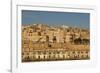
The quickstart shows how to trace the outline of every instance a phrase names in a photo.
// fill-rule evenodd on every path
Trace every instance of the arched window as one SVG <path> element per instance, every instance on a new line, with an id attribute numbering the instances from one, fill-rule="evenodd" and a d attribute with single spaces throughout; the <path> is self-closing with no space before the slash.
<path id="1" fill-rule="evenodd" d="M 40 55 L 39 54 L 38 59 L 40 59 Z"/>
<path id="2" fill-rule="evenodd" d="M 44 54 L 44 60 L 46 58 Z"/>

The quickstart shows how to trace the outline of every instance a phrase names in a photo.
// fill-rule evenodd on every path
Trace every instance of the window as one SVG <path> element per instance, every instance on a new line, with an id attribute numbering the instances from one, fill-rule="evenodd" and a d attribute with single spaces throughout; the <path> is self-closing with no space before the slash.
<path id="1" fill-rule="evenodd" d="M 38 35 L 41 36 L 41 32 L 38 32 Z"/>
<path id="2" fill-rule="evenodd" d="M 59 51 L 57 51 L 57 54 L 59 54 Z"/>
<path id="3" fill-rule="evenodd" d="M 56 40 L 56 36 L 53 37 L 53 42 L 56 42 L 57 38 Z"/>
<path id="4" fill-rule="evenodd" d="M 83 51 L 80 52 L 83 53 Z"/>
<path id="5" fill-rule="evenodd" d="M 40 55 L 39 54 L 38 59 L 40 59 Z"/>
<path id="6" fill-rule="evenodd" d="M 44 54 L 44 58 L 45 60 L 45 56 Z"/>
<path id="7" fill-rule="evenodd" d="M 74 54 L 75 54 L 75 51 L 71 52 Z"/>
<path id="8" fill-rule="evenodd" d="M 51 52 L 48 53 L 51 54 Z"/>
<path id="9" fill-rule="evenodd" d="M 87 53 L 88 53 L 88 51 L 84 52 Z"/>

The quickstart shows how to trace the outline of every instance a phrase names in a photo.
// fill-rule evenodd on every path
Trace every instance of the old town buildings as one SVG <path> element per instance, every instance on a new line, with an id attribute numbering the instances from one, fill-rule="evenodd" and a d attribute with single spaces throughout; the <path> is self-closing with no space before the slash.
<path id="1" fill-rule="evenodd" d="M 41 61 L 45 61 L 62 60 L 74 60 L 89 59 L 90 57 L 90 35 L 89 30 L 85 29 L 78 28 L 74 27 L 69 27 L 64 25 L 60 26 L 52 26 L 44 24 L 32 24 L 34 25 L 30 25 L 22 26 L 22 62 Z"/>

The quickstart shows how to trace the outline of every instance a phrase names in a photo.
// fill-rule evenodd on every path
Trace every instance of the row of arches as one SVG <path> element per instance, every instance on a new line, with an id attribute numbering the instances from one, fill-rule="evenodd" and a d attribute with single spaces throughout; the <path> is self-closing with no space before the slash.
<path id="1" fill-rule="evenodd" d="M 89 51 L 69 51 L 61 52 L 59 51 L 55 53 L 54 51 L 52 52 L 47 52 L 45 53 L 41 51 L 36 51 L 38 52 L 32 52 L 27 54 L 25 53 L 22 54 L 22 61 L 47 61 L 60 60 L 75 60 L 88 59 L 90 58 L 89 53 Z"/>

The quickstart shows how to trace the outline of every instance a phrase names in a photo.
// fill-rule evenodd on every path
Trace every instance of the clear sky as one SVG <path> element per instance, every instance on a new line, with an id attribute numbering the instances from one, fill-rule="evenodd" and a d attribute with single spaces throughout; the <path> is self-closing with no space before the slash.
<path id="1" fill-rule="evenodd" d="M 68 12 L 58 12 L 44 11 L 40 11 L 26 10 L 22 10 L 22 25 L 35 24 L 33 23 L 37 24 L 35 23 L 40 24 L 38 23 L 42 24 L 46 24 L 54 26 L 52 25 L 54 25 L 58 26 L 63 24 L 69 26 L 73 26 L 85 28 L 89 28 L 90 22 L 90 14 L 88 13 L 82 13 Z"/>

